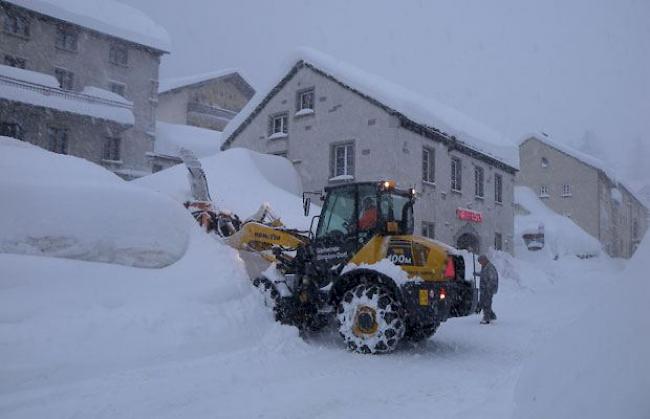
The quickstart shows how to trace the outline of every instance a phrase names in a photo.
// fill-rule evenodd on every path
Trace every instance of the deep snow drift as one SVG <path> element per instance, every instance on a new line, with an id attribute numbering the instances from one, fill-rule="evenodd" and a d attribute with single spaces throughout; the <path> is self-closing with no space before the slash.
<path id="1" fill-rule="evenodd" d="M 180 158 L 180 149 L 185 148 L 190 150 L 198 157 L 203 157 L 219 153 L 222 142 L 221 132 L 192 126 L 175 124 L 157 121 L 156 126 L 156 140 L 154 146 L 154 153 L 166 156 L 176 157 Z"/>
<path id="2" fill-rule="evenodd" d="M 650 325 L 650 283 L 648 279 L 647 262 L 650 258 L 650 238 L 646 237 L 620 278 L 599 289 L 600 294 L 579 317 L 564 327 L 545 342 L 541 342 L 533 357 L 525 365 L 516 390 L 516 408 L 512 418 L 548 418 L 565 419 L 581 417 L 595 419 L 621 418 L 632 419 L 645 419 L 650 417 L 650 400 L 647 395 L 650 390 Z"/>
<path id="3" fill-rule="evenodd" d="M 189 229 L 193 221 L 186 211 L 169 198 L 126 182 L 104 168 L 79 158 L 56 154 L 15 139 L 0 137 L 0 216 L 0 252 L 49 256 L 144 267 L 162 267 L 177 261 L 185 252 L 188 245 Z"/>
<path id="4" fill-rule="evenodd" d="M 84 225 L 93 235 L 113 234 L 87 222 L 87 218 L 63 217 L 69 201 L 105 218 L 119 209 L 103 199 L 109 189 L 113 197 L 138 196 L 133 211 L 129 205 L 116 228 L 127 238 L 140 225 L 140 205 L 157 228 L 166 228 L 151 217 L 161 211 L 179 215 L 166 220 L 187 237 L 187 245 L 177 263 L 156 270 L 50 257 L 0 253 L 0 404 L 0 418 L 61 417 L 126 418 L 252 418 L 357 417 L 454 418 L 561 417 L 562 412 L 571 412 L 573 400 L 597 403 L 608 383 L 630 382 L 621 384 L 627 392 L 605 394 L 602 405 L 628 409 L 631 417 L 644 415 L 647 406 L 636 397 L 647 386 L 645 365 L 631 364 L 646 348 L 647 326 L 647 283 L 643 284 L 641 256 L 622 277 L 618 263 L 605 256 L 584 260 L 569 255 L 558 260 L 523 261 L 501 253 L 491 255 L 502 277 L 494 305 L 499 321 L 484 327 L 476 316 L 448 320 L 432 338 L 417 346 L 405 344 L 388 356 L 366 356 L 346 352 L 336 333 L 299 337 L 297 329 L 277 324 L 245 274 L 243 263 L 236 252 L 201 232 L 178 202 L 190 194 L 184 167 L 175 167 L 138 181 L 171 194 L 176 201 L 120 180 L 95 165 L 52 154 L 12 140 L 0 153 L 3 174 L 9 168 L 16 181 L 3 180 L 1 194 L 29 203 L 49 186 L 55 190 L 42 205 L 58 216 L 59 228 L 71 237 Z M 276 187 L 291 178 L 290 163 L 280 158 L 233 150 L 202 160 L 219 204 L 247 215 L 263 201 L 267 199 L 290 224 L 305 222 L 299 196 Z M 605 328 L 594 322 L 560 331 L 584 314 L 596 314 Z M 14 216 L 15 207 L 2 201 L 1 214 Z M 38 170 L 19 172 L 14 165 L 20 163 Z M 648 240 L 638 254 L 647 256 Z M 602 332 L 614 341 L 601 343 Z M 86 200 L 89 188 L 98 192 Z M 273 181 L 264 180 L 270 171 Z M 584 417 L 573 409 L 574 417 Z"/>
<path id="5" fill-rule="evenodd" d="M 515 189 L 515 202 L 529 213 L 525 215 L 515 215 L 515 250 L 518 256 L 527 260 L 538 260 L 580 256 L 599 256 L 602 252 L 602 247 L 599 241 L 590 235 L 569 218 L 553 211 L 540 200 L 532 189 L 518 185 Z M 535 252 L 528 251 L 522 237 L 526 233 L 535 233 L 539 231 L 541 225 L 545 236 L 545 243 L 543 249 Z"/>
<path id="6" fill-rule="evenodd" d="M 208 181 L 212 199 L 219 208 L 234 212 L 244 219 L 254 214 L 263 203 L 269 203 L 274 211 L 288 227 L 304 229 L 309 228 L 309 217 L 304 217 L 301 196 L 302 188 L 299 176 L 290 161 L 282 157 L 257 153 L 243 148 L 235 148 L 218 154 L 200 159 Z M 191 194 L 186 167 L 181 164 L 149 176 L 134 180 L 137 184 L 167 194 L 180 203 L 191 199 Z M 318 211 L 315 206 L 311 213 L 315 214 Z"/>

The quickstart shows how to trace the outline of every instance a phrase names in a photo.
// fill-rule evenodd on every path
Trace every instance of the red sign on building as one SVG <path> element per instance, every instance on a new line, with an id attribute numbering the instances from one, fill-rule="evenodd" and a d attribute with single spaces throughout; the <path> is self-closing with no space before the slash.
<path id="1" fill-rule="evenodd" d="M 482 213 L 462 208 L 457 208 L 456 212 L 458 219 L 465 221 L 467 221 L 477 223 L 481 223 L 482 221 Z"/>

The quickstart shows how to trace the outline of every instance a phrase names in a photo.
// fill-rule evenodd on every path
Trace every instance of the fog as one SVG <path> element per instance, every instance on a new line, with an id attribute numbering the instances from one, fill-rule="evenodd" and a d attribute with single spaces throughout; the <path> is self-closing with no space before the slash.
<path id="1" fill-rule="evenodd" d="M 257 90 L 265 90 L 289 54 L 298 46 L 313 47 L 452 106 L 503 133 L 515 141 L 528 132 L 542 130 L 558 139 L 594 153 L 616 168 L 629 180 L 640 182 L 650 177 L 650 172 L 640 165 L 650 158 L 650 2 L 644 0 L 604 1 L 462 1 L 448 2 L 407 0 L 395 1 L 280 1 L 242 0 L 234 2 L 207 0 L 174 1 L 142 0 L 121 0 L 144 11 L 170 32 L 174 51 L 163 59 L 161 78 L 174 77 L 232 67 L 240 69 Z"/>

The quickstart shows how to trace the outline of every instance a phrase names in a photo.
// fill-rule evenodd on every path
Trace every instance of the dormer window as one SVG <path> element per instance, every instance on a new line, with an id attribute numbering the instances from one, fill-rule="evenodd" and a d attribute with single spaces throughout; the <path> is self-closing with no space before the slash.
<path id="1" fill-rule="evenodd" d="M 297 96 L 297 115 L 309 114 L 314 112 L 314 89 L 310 88 L 299 92 Z"/>
<path id="2" fill-rule="evenodd" d="M 283 138 L 287 137 L 288 133 L 288 116 L 286 112 L 284 113 L 276 114 L 271 117 L 269 123 L 269 139 Z"/>

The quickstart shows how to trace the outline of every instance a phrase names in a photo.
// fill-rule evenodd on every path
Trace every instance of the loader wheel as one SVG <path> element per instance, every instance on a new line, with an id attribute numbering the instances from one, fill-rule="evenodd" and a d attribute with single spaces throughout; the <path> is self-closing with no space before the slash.
<path id="1" fill-rule="evenodd" d="M 420 342 L 425 340 L 432 336 L 436 331 L 440 323 L 436 323 L 432 325 L 412 327 L 407 329 L 406 335 L 409 340 L 413 342 Z"/>
<path id="2" fill-rule="evenodd" d="M 361 353 L 386 353 L 391 352 L 395 349 L 405 333 L 405 326 L 402 307 L 389 290 L 384 286 L 373 284 L 362 284 L 346 292 L 339 305 L 337 317 L 339 324 L 339 331 L 349 350 Z"/>

